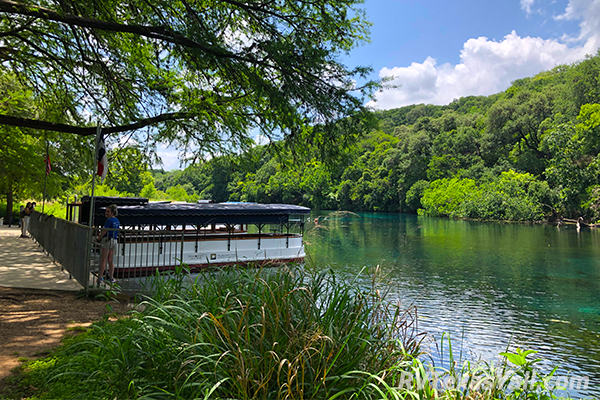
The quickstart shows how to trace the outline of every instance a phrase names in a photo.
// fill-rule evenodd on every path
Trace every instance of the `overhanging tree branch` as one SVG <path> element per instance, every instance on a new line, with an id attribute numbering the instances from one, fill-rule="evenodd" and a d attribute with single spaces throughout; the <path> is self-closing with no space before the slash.
<path id="1" fill-rule="evenodd" d="M 84 127 L 31 119 L 0 114 L 0 124 L 51 131 L 69 133 L 84 136 L 91 136 L 96 134 L 96 127 Z M 163 122 L 180 120 L 193 118 L 194 114 L 188 113 L 166 113 L 157 116 L 140 120 L 134 123 L 123 125 L 108 127 L 103 127 L 102 132 L 108 134 L 132 131 Z"/>
<path id="2" fill-rule="evenodd" d="M 310 135 L 329 136 L 326 143 L 338 143 L 345 137 L 356 137 L 357 131 L 364 131 L 363 125 L 347 124 L 342 131 L 333 125 L 351 116 L 364 114 L 366 97 L 380 86 L 370 83 L 355 89 L 353 83 L 355 75 L 365 76 L 365 69 L 348 69 L 337 59 L 341 52 L 349 50 L 368 36 L 368 24 L 360 11 L 354 8 L 361 0 L 296 1 L 212 0 L 179 2 L 144 0 L 123 0 L 118 7 L 107 0 L 0 0 L 0 60 L 34 95 L 40 110 L 28 116 L 1 109 L 0 124 L 69 133 L 81 136 L 93 135 L 96 127 L 78 126 L 73 121 L 85 121 L 80 115 L 94 115 L 109 126 L 104 131 L 108 133 L 124 132 L 151 126 L 152 140 L 204 147 L 217 147 L 235 137 L 237 144 L 252 140 L 251 129 L 259 125 L 265 133 L 278 132 L 282 138 L 291 138 L 305 127 L 323 125 L 319 131 Z M 356 18 L 346 18 L 347 10 L 355 11 Z M 166 113 L 166 110 L 186 110 L 186 113 Z"/>
<path id="3" fill-rule="evenodd" d="M 155 26 L 129 25 L 77 16 L 69 14 L 62 14 L 44 7 L 29 5 L 6 0 L 0 0 L 0 12 L 4 12 L 10 14 L 15 14 L 39 18 L 87 28 L 92 28 L 107 31 L 130 33 L 147 37 L 190 48 L 201 50 L 213 56 L 221 58 L 229 58 L 250 61 L 231 52 L 210 48 L 164 26 Z"/>

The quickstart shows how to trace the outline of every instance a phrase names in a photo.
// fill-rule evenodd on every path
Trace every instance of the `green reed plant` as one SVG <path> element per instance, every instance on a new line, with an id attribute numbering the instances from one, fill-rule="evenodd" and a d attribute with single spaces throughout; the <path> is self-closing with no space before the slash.
<path id="1" fill-rule="evenodd" d="M 143 302 L 143 311 L 115 324 L 100 324 L 60 351 L 55 358 L 44 365 L 44 374 L 49 383 L 38 397 L 182 399 L 202 398 L 255 399 L 378 398 L 379 382 L 386 382 L 385 376 L 374 383 L 370 377 L 390 368 L 408 356 L 408 351 L 419 352 L 419 338 L 413 336 L 414 313 L 387 302 L 378 291 L 361 289 L 357 285 L 339 278 L 332 271 L 313 273 L 299 267 L 273 269 L 234 269 L 202 273 L 195 278 L 184 271 L 174 277 L 177 282 L 157 276 L 151 286 L 158 290 Z M 363 386 L 359 394 L 354 388 Z M 64 385 L 71 386 L 66 394 Z"/>
<path id="2" fill-rule="evenodd" d="M 542 360 L 527 358 L 537 352 L 530 350 L 525 351 L 518 349 L 513 353 L 507 351 L 500 353 L 502 359 L 498 364 L 488 361 L 473 362 L 456 360 L 453 354 L 451 339 L 444 334 L 439 345 L 442 350 L 447 341 L 449 363 L 447 367 L 436 366 L 422 357 L 415 356 L 408 353 L 394 365 L 375 374 L 357 370 L 345 375 L 345 379 L 354 380 L 354 385 L 348 385 L 344 391 L 331 398 L 374 398 L 381 399 L 426 400 L 440 399 L 447 400 L 537 400 L 570 399 L 570 397 L 561 397 L 558 391 L 566 389 L 555 387 L 549 383 L 558 368 L 554 368 L 548 373 L 543 373 L 534 366 Z"/>
<path id="3" fill-rule="evenodd" d="M 380 377 L 386 374 L 395 376 L 394 385 L 386 385 L 390 388 L 384 399 L 449 399 L 532 400 L 570 399 L 569 395 L 565 397 L 560 396 L 558 392 L 565 389 L 548 384 L 557 370 L 557 366 L 548 373 L 535 369 L 535 364 L 539 363 L 542 359 L 529 359 L 528 356 L 537 353 L 537 351 L 516 349 L 515 353 L 507 352 L 499 353 L 503 357 L 499 363 L 484 361 L 473 362 L 456 360 L 452 352 L 452 344 L 450 338 L 444 334 L 441 344 L 446 340 L 448 345 L 449 366 L 444 368 L 425 362 L 422 357 L 414 357 L 409 355 L 388 371 L 379 374 Z"/>
<path id="4" fill-rule="evenodd" d="M 416 327 L 416 311 L 385 300 L 385 294 L 377 291 L 377 270 L 370 288 L 341 278 L 331 271 L 311 272 L 299 267 L 272 269 L 231 269 L 192 275 L 184 269 L 169 277 L 157 275 L 147 285 L 154 290 L 154 295 L 145 299 L 138 308 L 143 310 L 113 324 L 103 320 L 85 333 L 70 340 L 51 357 L 27 363 L 20 385 L 31 399 L 319 399 L 451 399 L 546 400 L 558 398 L 556 391 L 546 384 L 556 369 L 545 375 L 537 371 L 538 381 L 526 387 L 515 385 L 515 379 L 531 376 L 538 361 L 530 358 L 532 351 L 503 352 L 501 363 L 463 361 L 454 357 L 450 337 L 443 336 L 440 348 L 450 356 L 446 367 L 436 366 L 421 353 L 422 337 Z M 14 398 L 26 397 L 22 392 Z"/>
<path id="5" fill-rule="evenodd" d="M 182 361 L 171 375 L 179 377 L 171 388 L 185 398 L 199 388 L 197 376 L 201 376 L 204 383 L 220 384 L 218 392 L 234 398 L 322 398 L 341 391 L 339 384 L 347 382 L 342 377 L 348 372 L 358 369 L 375 372 L 391 364 L 402 354 L 390 339 L 401 334 L 408 324 L 407 315 L 396 309 L 393 316 L 388 306 L 375 294 L 352 287 L 331 273 L 309 274 L 300 269 L 226 271 L 215 274 L 201 276 L 202 283 L 190 285 L 184 292 L 167 299 L 148 300 L 142 321 L 181 344 L 178 355 Z M 412 345 L 413 339 L 404 337 L 406 342 Z"/>

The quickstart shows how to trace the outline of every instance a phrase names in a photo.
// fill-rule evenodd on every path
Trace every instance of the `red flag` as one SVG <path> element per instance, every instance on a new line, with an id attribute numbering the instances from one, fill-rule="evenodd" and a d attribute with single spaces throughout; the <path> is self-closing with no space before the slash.
<path id="1" fill-rule="evenodd" d="M 44 157 L 45 167 L 46 165 L 45 174 L 48 175 L 51 171 L 51 163 L 49 157 L 49 155 L 47 155 Z"/>
<path id="2" fill-rule="evenodd" d="M 104 139 L 102 134 L 99 135 L 97 146 L 98 150 L 97 167 L 97 175 L 101 177 L 101 184 L 104 180 L 105 179 L 108 167 L 107 164 L 107 158 L 105 144 Z"/>

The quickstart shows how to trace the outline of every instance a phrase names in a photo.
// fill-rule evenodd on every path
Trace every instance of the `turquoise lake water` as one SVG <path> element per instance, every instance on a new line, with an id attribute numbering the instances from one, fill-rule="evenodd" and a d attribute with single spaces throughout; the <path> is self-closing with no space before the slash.
<path id="1" fill-rule="evenodd" d="M 558 373 L 589 377 L 589 387 L 585 390 L 570 390 L 573 397 L 600 398 L 600 229 L 577 231 L 574 225 L 563 227 L 559 230 L 557 226 L 460 221 L 401 214 L 371 213 L 347 214 L 320 212 L 312 215 L 318 222 L 307 225 L 305 238 L 309 262 L 320 268 L 330 267 L 342 275 L 355 277 L 364 267 L 379 266 L 385 278 L 381 284 L 389 288 L 389 299 L 400 299 L 403 304 L 415 304 L 418 310 L 419 329 L 439 343 L 443 332 L 450 333 L 456 359 L 462 350 L 462 359 L 500 360 L 497 353 L 518 347 L 540 351 L 537 355 L 543 359 L 542 370 L 560 364 Z M 434 346 L 430 344 L 434 361 L 441 361 Z M 365 275 L 364 285 L 371 285 Z"/>

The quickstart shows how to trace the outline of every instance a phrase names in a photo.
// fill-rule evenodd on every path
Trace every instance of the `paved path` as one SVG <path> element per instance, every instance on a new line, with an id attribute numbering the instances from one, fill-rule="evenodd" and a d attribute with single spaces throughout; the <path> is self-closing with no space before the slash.
<path id="1" fill-rule="evenodd" d="M 20 228 L 14 226 L 10 228 L 5 225 L 0 227 L 0 286 L 6 287 L 77 291 L 84 288 L 74 279 L 70 279 L 67 271 L 61 271 L 60 265 L 54 263 L 32 239 L 20 238 Z"/>

